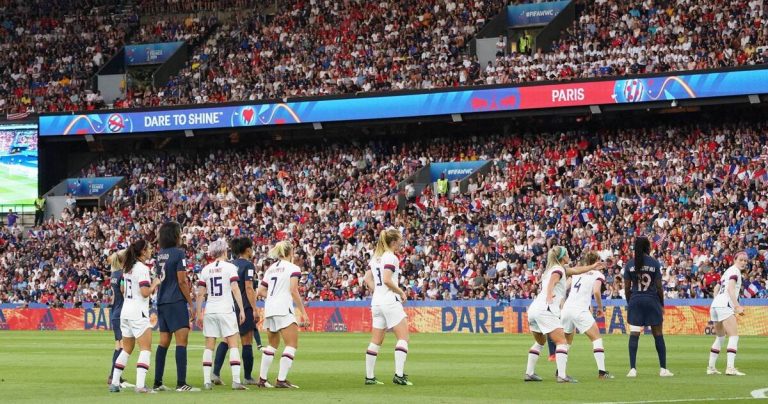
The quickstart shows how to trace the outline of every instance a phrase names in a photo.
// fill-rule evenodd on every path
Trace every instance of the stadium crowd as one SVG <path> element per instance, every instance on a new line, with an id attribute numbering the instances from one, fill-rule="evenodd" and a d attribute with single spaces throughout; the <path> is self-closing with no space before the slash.
<path id="1" fill-rule="evenodd" d="M 124 43 L 163 40 L 185 40 L 196 45 L 187 65 L 162 88 L 127 93 L 113 104 L 115 108 L 236 101 L 333 94 L 570 79 L 713 68 L 768 63 L 768 30 L 766 10 L 761 0 L 734 0 L 630 2 L 576 0 L 577 19 L 550 48 L 526 52 L 504 51 L 484 67 L 468 51 L 467 42 L 509 2 L 501 0 L 473 1 L 445 1 L 425 0 L 365 2 L 297 1 L 278 2 L 277 14 L 268 18 L 253 9 L 251 0 L 141 1 L 131 13 L 115 7 L 116 2 L 92 0 L 94 7 L 86 14 L 62 0 L 59 8 L 44 6 L 28 9 L 29 18 L 20 18 L 19 4 L 5 9 L 0 35 L 2 79 L 0 83 L 0 109 L 9 113 L 108 108 L 88 80 Z M 222 21 L 200 13 L 216 10 L 238 10 Z M 138 28 L 139 15 L 162 16 Z M 196 44 L 212 30 L 206 41 Z"/>
<path id="2" fill-rule="evenodd" d="M 37 302 L 55 304 L 109 301 L 105 257 L 138 236 L 154 241 L 158 224 L 171 219 L 182 223 L 189 272 L 195 274 L 207 261 L 203 253 L 208 242 L 217 237 L 251 236 L 257 246 L 258 272 L 267 268 L 266 250 L 276 240 L 292 240 L 301 252 L 305 270 L 301 280 L 302 293 L 309 300 L 357 300 L 367 295 L 360 285 L 376 235 L 386 226 L 396 226 L 404 231 L 407 252 L 401 257 L 407 289 L 412 299 L 494 299 L 501 302 L 535 295 L 549 245 L 565 245 L 575 259 L 585 250 L 596 250 L 608 264 L 606 297 L 623 298 L 621 266 L 630 257 L 633 235 L 645 234 L 652 240 L 655 253 L 665 266 L 664 280 L 667 297 L 709 297 L 721 273 L 732 263 L 735 252 L 746 250 L 752 262 L 741 293 L 746 297 L 765 296 L 768 271 L 768 173 L 768 123 L 710 124 L 597 131 L 593 133 L 556 133 L 533 137 L 522 135 L 372 142 L 364 145 L 289 145 L 217 150 L 195 154 L 134 155 L 100 161 L 83 170 L 82 176 L 126 176 L 127 184 L 112 191 L 107 208 L 94 212 L 75 208 L 35 229 L 17 225 L 0 229 L 0 302 Z M 429 186 L 398 211 L 399 183 L 430 161 L 492 160 L 492 169 L 470 182 L 465 193 L 452 189 L 442 197 Z"/>

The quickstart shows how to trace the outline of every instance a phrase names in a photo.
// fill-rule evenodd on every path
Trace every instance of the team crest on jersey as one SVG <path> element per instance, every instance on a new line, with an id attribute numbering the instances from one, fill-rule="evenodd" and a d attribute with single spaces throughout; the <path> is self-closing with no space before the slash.
<path id="1" fill-rule="evenodd" d="M 347 332 L 347 326 L 344 321 L 341 312 L 339 308 L 336 308 L 332 315 L 326 323 L 325 328 L 325 332 Z"/>

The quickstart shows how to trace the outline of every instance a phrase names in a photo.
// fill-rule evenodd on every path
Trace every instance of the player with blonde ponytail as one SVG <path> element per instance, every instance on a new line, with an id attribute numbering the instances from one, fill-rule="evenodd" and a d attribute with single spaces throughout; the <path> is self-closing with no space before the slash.
<path id="1" fill-rule="evenodd" d="M 298 285 L 301 274 L 301 268 L 294 263 L 294 250 L 292 244 L 288 241 L 280 241 L 269 252 L 269 257 L 277 260 L 266 271 L 257 291 L 257 296 L 265 298 L 265 316 L 264 325 L 268 332 L 269 345 L 262 350 L 262 357 L 259 380 L 256 385 L 260 387 L 272 387 L 267 381 L 268 371 L 280 342 L 281 335 L 286 346 L 282 354 L 278 376 L 274 388 L 299 388 L 286 379 L 292 365 L 298 346 L 298 332 L 299 326 L 309 326 L 309 321 L 299 291 Z M 294 313 L 294 309 L 298 317 L 298 322 Z"/>
<path id="2" fill-rule="evenodd" d="M 547 335 L 556 343 L 557 382 L 562 383 L 573 383 L 578 382 L 566 374 L 568 347 L 560 317 L 561 304 L 565 297 L 567 276 L 578 275 L 594 270 L 602 270 L 605 265 L 601 262 L 596 262 L 592 265 L 566 268 L 565 266 L 571 262 L 566 248 L 561 246 L 554 246 L 548 251 L 546 269 L 541 279 L 541 290 L 528 308 L 528 317 L 529 327 L 534 337 L 535 341 L 529 352 L 525 381 L 543 381 L 535 372 L 535 366 Z"/>
<path id="3" fill-rule="evenodd" d="M 395 350 L 395 374 L 392 383 L 408 386 L 412 385 L 404 371 L 404 367 L 408 351 L 408 341 L 409 337 L 407 316 L 403 308 L 403 303 L 407 300 L 407 295 L 399 286 L 400 267 L 397 255 L 402 245 L 402 235 L 397 229 L 389 228 L 381 232 L 374 251 L 373 257 L 370 262 L 370 268 L 365 274 L 365 283 L 369 290 L 373 290 L 371 303 L 372 319 L 372 336 L 366 354 L 366 385 L 379 385 L 384 384 L 376 379 L 374 370 L 377 356 L 387 330 L 391 328 L 397 339 Z"/>

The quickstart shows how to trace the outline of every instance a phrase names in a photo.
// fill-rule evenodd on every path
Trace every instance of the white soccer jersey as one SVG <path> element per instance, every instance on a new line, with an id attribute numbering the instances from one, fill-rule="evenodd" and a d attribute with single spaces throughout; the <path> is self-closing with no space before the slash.
<path id="1" fill-rule="evenodd" d="M 570 292 L 564 305 L 562 310 L 575 310 L 579 311 L 588 310 L 591 304 L 593 293 L 593 287 L 596 281 L 605 282 L 605 276 L 599 271 L 591 271 L 580 275 L 573 276 L 571 279 L 571 287 Z"/>
<path id="2" fill-rule="evenodd" d="M 205 266 L 199 275 L 198 286 L 204 286 L 207 290 L 207 299 L 205 309 L 206 313 L 226 314 L 234 312 L 234 301 L 232 293 L 231 282 L 238 282 L 238 278 L 237 267 L 231 263 L 217 260 Z"/>
<path id="3" fill-rule="evenodd" d="M 731 279 L 736 281 L 735 288 L 737 299 L 741 290 L 742 280 L 741 271 L 735 266 L 731 266 L 723 274 L 720 281 L 720 289 L 718 295 L 714 299 L 711 307 L 730 307 L 730 297 L 728 294 L 728 285 Z"/>
<path id="4" fill-rule="evenodd" d="M 293 263 L 284 260 L 280 260 L 269 267 L 261 281 L 261 285 L 267 288 L 267 296 L 265 300 L 265 317 L 293 314 L 293 300 L 291 294 L 291 277 L 301 278 L 301 269 Z"/>
<path id="5" fill-rule="evenodd" d="M 386 252 L 378 257 L 374 257 L 370 262 L 370 266 L 375 287 L 373 292 L 371 306 L 385 305 L 400 302 L 400 297 L 395 293 L 383 282 L 385 271 L 392 271 L 392 279 L 395 284 L 399 286 L 399 274 L 400 276 L 399 260 L 395 254 L 391 252 Z"/>
<path id="6" fill-rule="evenodd" d="M 560 312 L 560 302 L 564 299 L 566 290 L 566 271 L 562 266 L 556 265 L 545 271 L 541 283 L 541 288 L 538 294 L 532 304 L 533 307 L 544 310 L 548 309 L 547 298 L 547 293 L 546 289 L 551 277 L 555 273 L 560 273 L 560 280 L 555 284 L 553 292 L 555 296 L 555 298 L 552 304 L 549 308 L 553 311 Z"/>
<path id="7" fill-rule="evenodd" d="M 138 320 L 144 318 L 149 318 L 149 306 L 150 298 L 142 296 L 140 287 L 150 287 L 151 285 L 149 268 L 141 262 L 136 262 L 129 273 L 124 273 L 123 277 L 124 283 L 124 302 L 120 317 L 129 320 Z"/>

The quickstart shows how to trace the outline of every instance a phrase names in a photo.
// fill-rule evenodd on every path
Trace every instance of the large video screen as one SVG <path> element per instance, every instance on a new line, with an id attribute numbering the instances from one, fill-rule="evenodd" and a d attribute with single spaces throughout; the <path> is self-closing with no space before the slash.
<path id="1" fill-rule="evenodd" d="M 36 124 L 0 124 L 0 205 L 32 204 L 37 195 L 38 189 L 38 128 Z"/>

